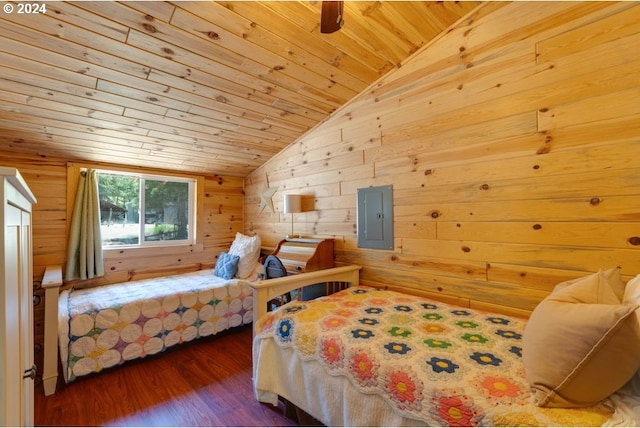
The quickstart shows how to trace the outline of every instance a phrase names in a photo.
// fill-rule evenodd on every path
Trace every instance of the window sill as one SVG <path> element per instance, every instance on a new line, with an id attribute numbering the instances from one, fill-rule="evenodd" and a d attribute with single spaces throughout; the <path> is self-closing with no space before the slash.
<path id="1" fill-rule="evenodd" d="M 105 260 L 111 258 L 121 258 L 123 254 L 124 254 L 134 257 L 179 254 L 203 252 L 204 248 L 203 244 L 199 244 L 154 245 L 153 245 L 109 248 L 103 248 L 103 251 Z"/>

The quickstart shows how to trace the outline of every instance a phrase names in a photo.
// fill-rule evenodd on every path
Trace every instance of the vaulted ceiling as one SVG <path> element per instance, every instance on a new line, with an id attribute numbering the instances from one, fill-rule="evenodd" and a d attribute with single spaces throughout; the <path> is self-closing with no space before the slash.
<path id="1" fill-rule="evenodd" d="M 190 172 L 245 176 L 289 145 L 477 6 L 478 2 L 345 1 L 343 29 L 331 34 L 319 33 L 321 2 L 278 1 L 180 2 L 143 1 L 139 2 L 84 1 L 80 2 L 41 2 L 37 8 L 21 3 L 8 3 L 14 10 L 0 13 L 0 150 L 71 159 L 154 167 Z"/>

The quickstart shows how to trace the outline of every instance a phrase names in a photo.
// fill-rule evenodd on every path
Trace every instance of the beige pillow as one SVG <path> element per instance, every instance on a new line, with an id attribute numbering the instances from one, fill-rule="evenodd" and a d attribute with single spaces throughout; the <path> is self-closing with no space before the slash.
<path id="1" fill-rule="evenodd" d="M 622 301 L 625 289 L 625 285 L 622 279 L 620 272 L 620 267 L 615 267 L 603 271 L 602 273 L 607 281 L 611 287 L 614 293 L 618 298 L 618 304 Z M 574 279 L 568 280 L 560 283 L 555 286 L 553 292 L 559 291 L 564 288 L 577 282 L 583 280 L 588 277 L 582 277 Z M 597 275 L 600 273 L 596 273 L 592 275 Z"/>
<path id="2" fill-rule="evenodd" d="M 640 369 L 640 342 L 636 317 L 637 303 L 622 303 L 603 271 L 575 281 L 563 288 L 556 290 L 535 308 L 526 326 L 523 338 L 523 361 L 527 378 L 531 386 L 536 404 L 542 407 L 584 407 L 594 405 L 623 386 Z"/>

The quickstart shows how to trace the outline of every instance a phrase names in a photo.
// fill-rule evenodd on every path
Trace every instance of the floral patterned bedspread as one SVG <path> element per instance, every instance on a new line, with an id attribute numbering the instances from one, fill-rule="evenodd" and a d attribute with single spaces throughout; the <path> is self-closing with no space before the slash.
<path id="1" fill-rule="evenodd" d="M 59 334 L 60 352 L 65 381 L 70 382 L 81 376 L 119 365 L 125 362 L 161 352 L 174 345 L 218 333 L 229 328 L 251 323 L 253 314 L 253 301 L 252 290 L 247 281 L 237 280 L 226 280 L 216 277 L 211 269 L 183 274 L 135 281 L 126 283 L 62 292 L 59 301 Z"/>
<path id="2" fill-rule="evenodd" d="M 525 320 L 458 307 L 403 294 L 364 287 L 354 287 L 312 302 L 294 302 L 266 315 L 257 322 L 256 331 L 260 339 L 272 339 L 281 347 L 294 348 L 297 358 L 319 362 L 328 375 L 342 377 L 364 394 L 377 394 L 403 416 L 433 426 L 541 426 L 564 425 L 592 426 L 604 423 L 613 411 L 605 406 L 582 409 L 542 409 L 533 404 L 521 360 L 522 342 Z"/>

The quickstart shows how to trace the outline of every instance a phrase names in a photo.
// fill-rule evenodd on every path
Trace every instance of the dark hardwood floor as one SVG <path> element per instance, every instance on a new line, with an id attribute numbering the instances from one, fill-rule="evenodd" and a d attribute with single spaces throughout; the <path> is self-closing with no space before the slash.
<path id="1" fill-rule="evenodd" d="M 59 379 L 56 395 L 45 397 L 41 383 L 36 385 L 35 400 L 35 426 L 295 426 L 296 422 L 285 417 L 282 408 L 260 403 L 255 399 L 252 386 L 251 344 L 252 336 L 252 326 L 245 326 L 222 333 L 214 337 L 198 340 L 192 343 L 176 346 L 163 354 L 131 362 L 117 368 L 83 378 L 66 385 Z"/>

